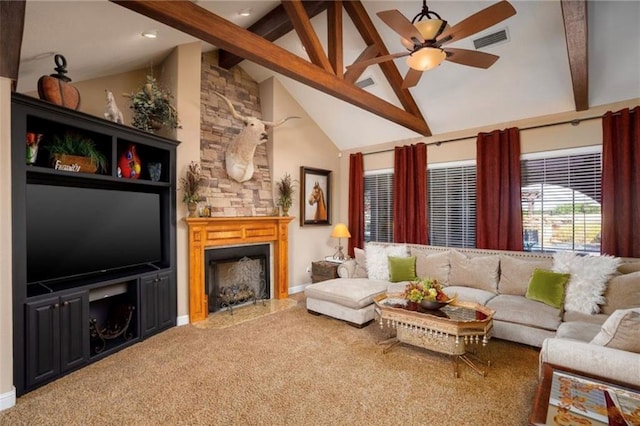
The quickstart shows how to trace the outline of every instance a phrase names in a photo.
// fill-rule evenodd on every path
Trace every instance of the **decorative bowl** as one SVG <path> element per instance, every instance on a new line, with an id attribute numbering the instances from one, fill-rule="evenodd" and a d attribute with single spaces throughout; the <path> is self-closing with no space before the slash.
<path id="1" fill-rule="evenodd" d="M 450 300 L 445 301 L 427 300 L 425 299 L 420 302 L 420 306 L 424 308 L 425 309 L 432 310 L 436 310 L 441 308 L 447 305 L 455 300 L 455 296 L 448 299 Z"/>

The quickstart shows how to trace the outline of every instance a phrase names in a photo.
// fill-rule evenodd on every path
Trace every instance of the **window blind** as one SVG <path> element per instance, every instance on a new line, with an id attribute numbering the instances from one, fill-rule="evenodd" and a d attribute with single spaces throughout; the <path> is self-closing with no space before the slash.
<path id="1" fill-rule="evenodd" d="M 427 175 L 428 183 L 428 203 L 429 239 L 431 245 L 455 247 L 475 247 L 476 209 L 476 165 L 447 166 L 445 167 L 429 167 Z"/>
<path id="2" fill-rule="evenodd" d="M 524 243 L 525 250 L 544 251 L 573 250 L 583 252 L 600 252 L 601 211 L 601 153 L 597 151 L 570 155 L 550 156 L 546 158 L 523 159 L 521 164 L 522 184 L 522 200 Z M 553 155 L 552 151 L 546 155 Z"/>
<path id="3" fill-rule="evenodd" d="M 386 173 L 366 174 L 364 178 L 365 242 L 373 241 L 386 242 L 393 242 L 393 172 L 384 172 Z"/>

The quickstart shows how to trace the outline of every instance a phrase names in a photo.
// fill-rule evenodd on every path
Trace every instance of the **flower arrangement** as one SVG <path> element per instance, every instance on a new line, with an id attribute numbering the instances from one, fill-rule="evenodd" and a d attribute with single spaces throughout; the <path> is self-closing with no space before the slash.
<path id="1" fill-rule="evenodd" d="M 205 186 L 206 178 L 202 173 L 199 163 L 194 162 L 192 161 L 187 167 L 187 171 L 185 177 L 180 178 L 181 189 L 183 192 L 183 202 L 190 204 L 194 204 L 200 201 L 200 190 Z"/>
<path id="2" fill-rule="evenodd" d="M 133 111 L 132 126 L 145 131 L 153 133 L 154 130 L 158 130 L 165 125 L 173 129 L 179 128 L 177 112 L 175 108 L 171 103 L 173 97 L 169 91 L 164 89 L 159 88 L 157 81 L 151 74 L 146 75 L 146 82 L 137 92 L 124 95 L 131 99 L 131 108 Z"/>
<path id="3" fill-rule="evenodd" d="M 436 279 L 425 278 L 418 281 L 409 282 L 405 288 L 403 295 L 403 297 L 412 302 L 420 303 L 424 300 L 431 301 L 445 302 L 449 301 L 449 297 L 442 291 L 442 287 Z"/>
<path id="4" fill-rule="evenodd" d="M 295 191 L 295 183 L 292 179 L 290 174 L 286 173 L 284 177 L 280 179 L 277 183 L 278 198 L 277 205 L 282 207 L 284 215 L 287 215 L 293 201 L 293 195 Z"/>

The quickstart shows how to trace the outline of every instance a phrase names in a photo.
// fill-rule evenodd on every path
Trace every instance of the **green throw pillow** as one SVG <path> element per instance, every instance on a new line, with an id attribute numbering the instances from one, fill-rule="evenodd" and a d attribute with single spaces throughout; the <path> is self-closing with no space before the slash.
<path id="1" fill-rule="evenodd" d="M 391 282 L 411 281 L 416 279 L 416 257 L 398 257 L 388 256 L 388 267 Z"/>
<path id="2" fill-rule="evenodd" d="M 559 309 L 563 306 L 565 290 L 565 286 L 570 277 L 570 274 L 558 273 L 546 270 L 539 269 L 535 269 L 530 280 L 525 297 L 528 299 L 538 301 Z"/>

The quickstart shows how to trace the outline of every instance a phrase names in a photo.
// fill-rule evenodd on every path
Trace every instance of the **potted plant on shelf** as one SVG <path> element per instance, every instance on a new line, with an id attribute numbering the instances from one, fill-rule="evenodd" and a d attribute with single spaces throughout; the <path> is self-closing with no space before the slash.
<path id="1" fill-rule="evenodd" d="M 187 167 L 187 171 L 185 176 L 180 178 L 181 188 L 183 192 L 183 200 L 187 205 L 189 213 L 189 217 L 196 217 L 197 204 L 200 200 L 200 191 L 205 185 L 206 179 L 202 172 L 199 164 L 195 162 L 191 162 Z"/>
<path id="2" fill-rule="evenodd" d="M 295 183 L 287 172 L 284 177 L 280 179 L 277 183 L 277 188 L 278 196 L 277 205 L 281 207 L 283 211 L 283 216 L 288 216 L 288 213 L 293 201 L 293 197 L 295 190 Z"/>
<path id="3" fill-rule="evenodd" d="M 175 108 L 171 103 L 173 97 L 168 90 L 160 88 L 156 80 L 152 75 L 148 74 L 145 83 L 137 92 L 123 95 L 130 98 L 131 102 L 130 107 L 133 111 L 132 126 L 139 129 L 152 133 L 161 129 L 164 125 L 174 129 L 179 127 L 177 112 Z"/>
<path id="4" fill-rule="evenodd" d="M 105 154 L 101 152 L 92 140 L 80 134 L 73 132 L 66 132 L 61 135 L 54 135 L 43 148 L 47 150 L 53 163 L 53 167 L 58 170 L 94 173 L 98 171 L 104 174 L 107 170 L 107 160 Z"/>

